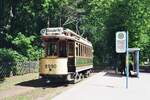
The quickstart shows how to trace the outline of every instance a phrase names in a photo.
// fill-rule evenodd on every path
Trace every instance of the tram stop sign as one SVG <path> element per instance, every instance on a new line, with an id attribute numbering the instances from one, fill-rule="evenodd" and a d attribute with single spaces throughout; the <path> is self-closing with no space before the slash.
<path id="1" fill-rule="evenodd" d="M 125 53 L 127 49 L 127 38 L 126 34 L 128 34 L 124 31 L 118 31 L 120 32 L 116 32 L 116 52 L 119 53 Z"/>

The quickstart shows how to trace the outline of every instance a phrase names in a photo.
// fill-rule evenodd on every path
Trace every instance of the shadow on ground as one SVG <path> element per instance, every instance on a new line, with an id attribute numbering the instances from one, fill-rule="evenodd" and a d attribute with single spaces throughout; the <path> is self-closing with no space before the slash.
<path id="1" fill-rule="evenodd" d="M 0 76 L 0 84 L 4 82 L 5 80 L 6 79 L 2 77 L 2 79 Z"/>
<path id="2" fill-rule="evenodd" d="M 92 73 L 98 73 L 104 71 L 106 69 L 103 67 L 97 67 L 95 65 L 92 71 Z"/>
<path id="3" fill-rule="evenodd" d="M 67 87 L 67 86 L 72 84 L 72 82 L 54 82 L 46 83 L 46 81 L 41 79 L 36 79 L 34 80 L 33 80 L 22 82 L 15 85 L 19 86 L 30 87 L 38 88 L 42 87 L 40 88 L 52 88 L 61 87 L 62 86 Z M 102 71 L 103 70 L 95 69 L 97 70 L 93 70 L 93 73 L 97 73 Z"/>
<path id="4" fill-rule="evenodd" d="M 114 77 L 123 77 L 123 75 L 115 73 L 115 71 L 107 71 L 105 75 L 103 76 Z"/>
<path id="5" fill-rule="evenodd" d="M 68 82 L 56 82 L 50 83 L 52 82 L 48 83 L 45 83 L 47 82 L 41 79 L 35 79 L 37 80 L 32 80 L 23 82 L 16 84 L 16 85 L 28 87 L 41 88 L 39 87 L 44 88 L 54 88 L 62 86 L 68 86 L 69 85 Z"/>
<path id="6" fill-rule="evenodd" d="M 150 67 L 149 69 L 145 69 L 144 68 L 140 69 L 140 72 L 146 73 L 150 73 Z"/>
<path id="7" fill-rule="evenodd" d="M 126 74 L 123 75 L 118 73 L 115 73 L 115 71 L 107 71 L 105 75 L 103 76 L 114 77 L 126 77 Z M 137 74 L 133 74 L 129 75 L 129 77 L 133 78 L 137 78 Z"/>

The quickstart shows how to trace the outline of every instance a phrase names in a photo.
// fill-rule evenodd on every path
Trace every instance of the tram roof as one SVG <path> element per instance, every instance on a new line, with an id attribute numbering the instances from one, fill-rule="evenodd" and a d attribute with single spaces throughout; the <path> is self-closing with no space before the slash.
<path id="1" fill-rule="evenodd" d="M 41 34 L 43 38 L 62 38 L 66 39 L 73 40 L 80 42 L 87 45 L 92 46 L 91 42 L 84 38 L 79 35 L 73 31 L 69 29 L 65 29 L 65 30 L 61 27 L 57 27 L 55 28 L 46 28 L 41 30 Z"/>

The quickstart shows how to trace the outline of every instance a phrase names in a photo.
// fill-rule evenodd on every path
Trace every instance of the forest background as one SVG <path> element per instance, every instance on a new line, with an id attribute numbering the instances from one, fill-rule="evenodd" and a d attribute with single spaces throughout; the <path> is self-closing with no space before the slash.
<path id="1" fill-rule="evenodd" d="M 129 48 L 133 47 L 140 48 L 140 63 L 144 62 L 146 58 L 150 58 L 150 1 L 148 0 L 0 0 L 0 62 L 5 62 L 12 61 L 16 62 L 21 61 L 36 60 L 40 58 L 43 54 L 43 49 L 41 45 L 40 32 L 41 28 L 52 27 L 61 27 L 68 28 L 76 32 L 91 41 L 93 45 L 94 51 L 94 66 L 101 65 L 112 65 L 115 61 L 119 61 L 120 55 L 115 52 L 115 33 L 118 31 L 129 31 Z"/>

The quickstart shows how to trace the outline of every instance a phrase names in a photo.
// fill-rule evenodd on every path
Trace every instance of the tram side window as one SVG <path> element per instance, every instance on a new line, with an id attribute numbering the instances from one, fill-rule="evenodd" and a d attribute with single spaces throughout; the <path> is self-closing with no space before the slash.
<path id="1" fill-rule="evenodd" d="M 80 56 L 82 56 L 82 43 L 80 46 Z"/>
<path id="2" fill-rule="evenodd" d="M 91 49 L 91 58 L 92 56 L 92 47 Z"/>
<path id="3" fill-rule="evenodd" d="M 86 57 L 86 48 L 84 44 L 84 57 Z"/>
<path id="4" fill-rule="evenodd" d="M 84 45 L 82 45 L 82 56 L 84 56 Z"/>
<path id="5" fill-rule="evenodd" d="M 82 57 L 84 54 L 84 49 L 82 44 Z"/>
<path id="6" fill-rule="evenodd" d="M 76 44 L 76 56 L 79 56 L 79 47 L 77 43 Z"/>
<path id="7" fill-rule="evenodd" d="M 89 56 L 90 58 L 90 54 L 91 52 L 89 47 L 89 49 Z"/>
<path id="8" fill-rule="evenodd" d="M 82 44 L 80 44 L 80 56 L 82 56 Z"/>
<path id="9" fill-rule="evenodd" d="M 48 45 L 47 50 L 47 56 L 57 56 L 57 44 L 54 42 L 50 43 L 48 43 L 47 47 Z"/>
<path id="10" fill-rule="evenodd" d="M 89 47 L 89 57 L 91 57 L 91 49 Z"/>
<path id="11" fill-rule="evenodd" d="M 89 48 L 90 52 L 90 54 L 89 54 L 91 58 L 91 48 Z"/>
<path id="12" fill-rule="evenodd" d="M 78 56 L 82 55 L 81 54 L 81 45 L 79 43 L 79 55 Z"/>
<path id="13" fill-rule="evenodd" d="M 87 55 L 88 53 L 88 58 L 89 56 L 89 47 L 87 48 L 88 52 Z"/>
<path id="14" fill-rule="evenodd" d="M 90 57 L 92 57 L 92 48 L 90 48 Z"/>
<path id="15" fill-rule="evenodd" d="M 85 57 L 87 57 L 87 47 L 85 45 Z"/>

